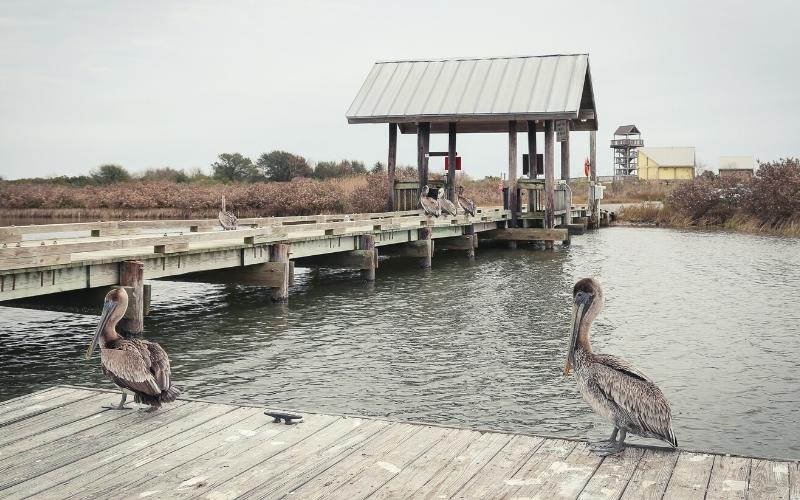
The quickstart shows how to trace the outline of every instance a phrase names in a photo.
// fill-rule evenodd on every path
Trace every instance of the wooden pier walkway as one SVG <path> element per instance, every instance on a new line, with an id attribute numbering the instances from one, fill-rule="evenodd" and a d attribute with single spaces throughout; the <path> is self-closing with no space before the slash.
<path id="1" fill-rule="evenodd" d="M 608 499 L 627 498 L 710 499 L 715 498 L 800 499 L 800 471 L 794 462 L 650 448 L 631 447 L 618 456 L 600 458 L 590 452 L 584 442 L 507 433 L 453 428 L 358 417 L 306 414 L 302 423 L 292 425 L 277 424 L 263 414 L 263 408 L 181 400 L 151 415 L 137 410 L 107 411 L 100 405 L 118 402 L 118 393 L 65 386 L 56 387 L 0 403 L 0 498 L 205 498 L 214 500 L 236 498 L 555 498 Z"/>

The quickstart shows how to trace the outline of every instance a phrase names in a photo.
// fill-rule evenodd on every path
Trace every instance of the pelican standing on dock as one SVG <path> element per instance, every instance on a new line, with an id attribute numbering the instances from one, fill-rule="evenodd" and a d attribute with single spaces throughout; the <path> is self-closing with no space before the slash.
<path id="1" fill-rule="evenodd" d="M 438 193 L 438 198 L 441 208 L 442 212 L 453 216 L 457 215 L 457 209 L 455 205 L 448 199 L 446 197 L 444 188 L 439 188 Z"/>
<path id="2" fill-rule="evenodd" d="M 236 230 L 238 227 L 238 218 L 231 212 L 226 210 L 226 202 L 224 194 L 221 200 L 221 209 L 218 215 L 218 219 L 223 230 Z"/>
<path id="3" fill-rule="evenodd" d="M 429 192 L 429 188 L 426 184 L 422 190 L 420 198 L 420 204 L 427 215 L 431 215 L 437 217 L 441 216 L 441 206 L 438 200 L 435 199 L 428 196 Z"/>
<path id="4" fill-rule="evenodd" d="M 119 405 L 110 409 L 125 409 L 124 405 L 127 397 L 126 390 L 133 392 L 135 402 L 150 405 L 149 411 L 155 411 L 164 403 L 173 402 L 180 394 L 180 390 L 172 385 L 169 358 L 159 344 L 138 338 L 124 338 L 117 333 L 116 326 L 127 310 L 128 296 L 124 288 L 115 288 L 106 295 L 99 323 L 86 353 L 87 360 L 91 355 L 99 342 L 101 363 L 104 374 L 123 390 Z"/>
<path id="5" fill-rule="evenodd" d="M 593 353 L 589 340 L 589 327 L 602 309 L 604 300 L 602 288 L 599 282 L 591 277 L 578 280 L 573 289 L 573 322 L 564 374 L 568 376 L 573 366 L 578 388 L 584 399 L 594 411 L 609 420 L 614 427 L 609 440 L 592 444 L 592 450 L 601 455 L 610 455 L 623 450 L 625 437 L 628 432 L 647 438 L 661 439 L 676 448 L 678 443 L 672 428 L 670 405 L 660 389 L 642 372 L 621 358 L 610 355 Z"/>
<path id="6" fill-rule="evenodd" d="M 475 217 L 475 205 L 473 201 L 467 197 L 463 196 L 464 190 L 464 186 L 458 186 L 458 202 L 462 209 L 471 216 Z"/>

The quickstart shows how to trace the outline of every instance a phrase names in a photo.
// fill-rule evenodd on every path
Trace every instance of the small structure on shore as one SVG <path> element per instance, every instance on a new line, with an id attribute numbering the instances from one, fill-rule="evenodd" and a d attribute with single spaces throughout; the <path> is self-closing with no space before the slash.
<path id="1" fill-rule="evenodd" d="M 749 179 L 753 177 L 755 168 L 754 158 L 751 156 L 721 156 L 719 162 L 719 177 L 735 177 L 743 179 Z"/>
<path id="2" fill-rule="evenodd" d="M 645 180 L 691 180 L 695 174 L 695 147 L 643 147 L 638 150 L 638 178 Z"/>
<path id="3" fill-rule="evenodd" d="M 611 141 L 611 147 L 614 151 L 614 180 L 623 180 L 628 177 L 636 176 L 638 172 L 638 148 L 643 147 L 644 143 L 641 138 L 641 134 L 636 125 L 624 125 L 619 127 L 614 133 L 614 137 Z"/>

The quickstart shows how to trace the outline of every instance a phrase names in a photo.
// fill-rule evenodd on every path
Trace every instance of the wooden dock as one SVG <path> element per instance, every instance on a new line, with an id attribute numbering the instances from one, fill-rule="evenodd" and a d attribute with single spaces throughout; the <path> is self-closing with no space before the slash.
<path id="1" fill-rule="evenodd" d="M 631 446 L 618 456 L 601 458 L 590 452 L 585 442 L 358 417 L 304 414 L 304 422 L 292 426 L 274 422 L 263 414 L 263 408 L 181 400 L 151 415 L 137 410 L 111 411 L 100 406 L 118 401 L 118 393 L 74 387 L 59 386 L 0 403 L 0 498 L 205 498 L 215 500 L 237 498 L 555 498 L 608 499 L 627 498 L 710 499 L 715 498 L 800 499 L 800 470 L 795 462 Z"/>

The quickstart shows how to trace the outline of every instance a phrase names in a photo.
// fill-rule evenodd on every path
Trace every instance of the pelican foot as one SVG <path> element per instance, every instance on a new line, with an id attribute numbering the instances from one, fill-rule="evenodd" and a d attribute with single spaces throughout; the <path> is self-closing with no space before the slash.
<path id="1" fill-rule="evenodd" d="M 132 410 L 133 408 L 127 406 L 123 405 L 103 405 L 102 408 L 112 410 Z"/>
<path id="2" fill-rule="evenodd" d="M 606 441 L 604 446 L 600 445 L 600 443 L 590 443 L 590 450 L 599 456 L 604 457 L 618 454 L 624 450 L 625 446 L 618 442 L 612 442 Z"/>

